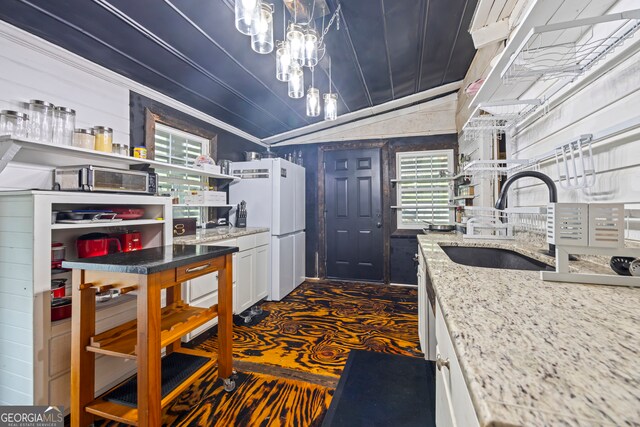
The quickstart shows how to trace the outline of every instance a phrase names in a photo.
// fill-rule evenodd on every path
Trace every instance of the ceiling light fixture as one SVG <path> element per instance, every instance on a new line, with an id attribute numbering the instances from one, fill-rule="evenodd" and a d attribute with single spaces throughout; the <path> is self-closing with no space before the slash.
<path id="1" fill-rule="evenodd" d="M 326 46 L 324 42 L 324 38 L 335 21 L 336 29 L 340 30 L 340 21 L 341 5 L 339 4 L 325 27 L 324 1 L 322 17 L 322 31 L 318 32 L 315 27 L 314 16 L 315 0 L 311 0 L 312 4 L 310 13 L 306 12 L 308 20 L 302 24 L 297 21 L 297 7 L 298 0 L 293 0 L 293 20 L 287 24 L 286 13 L 287 6 L 283 3 L 283 41 L 276 41 L 276 80 L 288 83 L 288 96 L 295 99 L 304 98 L 304 67 L 311 69 L 312 82 L 307 92 L 306 101 L 307 116 L 316 117 L 320 115 L 321 108 L 320 101 L 320 91 L 315 87 L 314 74 L 314 69 L 326 55 Z M 251 35 L 251 48 L 258 53 L 265 54 L 271 53 L 274 49 L 273 30 L 273 5 L 259 0 L 235 0 L 236 26 L 241 33 Z M 332 92 L 331 59 L 329 56 L 329 92 L 323 95 L 325 114 L 325 120 L 335 120 L 337 116 L 337 94 Z"/>
<path id="2" fill-rule="evenodd" d="M 324 110 L 325 112 L 324 119 L 328 121 L 332 121 L 337 119 L 337 94 L 331 92 L 332 86 L 331 63 L 331 59 L 329 56 L 329 92 L 324 94 Z"/>
<path id="3" fill-rule="evenodd" d="M 259 19 L 261 0 L 235 0 L 235 24 L 237 29 L 243 34 L 248 35 L 254 35 L 257 31 L 256 24 Z"/>
<path id="4" fill-rule="evenodd" d="M 311 77 L 312 75 L 311 85 L 307 91 L 306 100 L 306 112 L 307 116 L 312 117 L 316 117 L 320 115 L 320 93 L 318 89 L 314 87 L 314 68 L 311 68 Z"/>
<path id="5" fill-rule="evenodd" d="M 259 18 L 256 24 L 256 33 L 251 36 L 251 44 L 254 51 L 261 54 L 267 54 L 272 52 L 274 47 L 273 34 L 273 5 L 265 3 L 261 3 L 259 9 Z"/>

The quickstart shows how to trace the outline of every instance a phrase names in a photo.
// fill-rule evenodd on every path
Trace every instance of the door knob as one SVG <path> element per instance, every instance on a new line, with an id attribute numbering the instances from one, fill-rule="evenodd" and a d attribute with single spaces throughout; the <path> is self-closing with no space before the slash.
<path id="1" fill-rule="evenodd" d="M 377 222 L 376 226 L 378 227 L 376 228 L 381 228 L 382 226 L 382 222 Z"/>

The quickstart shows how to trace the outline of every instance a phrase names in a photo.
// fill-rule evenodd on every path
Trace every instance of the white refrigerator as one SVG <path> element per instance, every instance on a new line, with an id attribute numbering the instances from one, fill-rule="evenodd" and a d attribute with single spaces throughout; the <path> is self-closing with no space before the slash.
<path id="1" fill-rule="evenodd" d="M 246 222 L 248 227 L 269 227 L 271 235 L 271 273 L 268 299 L 273 300 L 281 300 L 305 280 L 305 169 L 281 158 L 231 163 L 231 174 L 240 178 L 240 181 L 232 183 L 229 189 L 229 203 L 236 207 L 242 200 L 246 201 L 247 217 Z M 231 221 L 235 221 L 235 209 L 230 216 Z"/>

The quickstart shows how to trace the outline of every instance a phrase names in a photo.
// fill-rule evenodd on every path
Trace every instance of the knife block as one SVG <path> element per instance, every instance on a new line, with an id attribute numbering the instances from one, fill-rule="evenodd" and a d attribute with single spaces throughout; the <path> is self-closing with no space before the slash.
<path id="1" fill-rule="evenodd" d="M 236 220 L 235 225 L 236 228 L 246 228 L 246 216 L 242 217 L 240 217 L 236 216 Z"/>

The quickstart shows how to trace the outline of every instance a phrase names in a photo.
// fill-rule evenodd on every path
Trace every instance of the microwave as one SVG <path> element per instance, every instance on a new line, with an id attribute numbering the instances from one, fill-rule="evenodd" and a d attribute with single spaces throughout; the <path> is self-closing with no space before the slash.
<path id="1" fill-rule="evenodd" d="M 133 193 L 155 195 L 157 192 L 157 175 L 153 172 L 118 169 L 89 165 L 58 167 L 54 172 L 54 190 L 71 191 L 109 192 L 126 193 Z"/>

